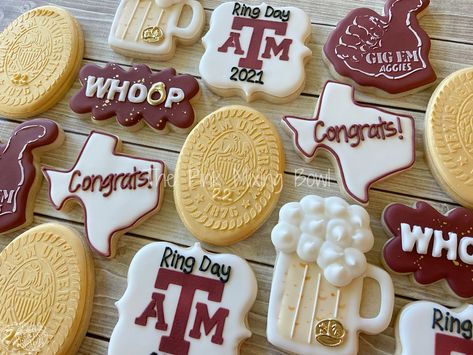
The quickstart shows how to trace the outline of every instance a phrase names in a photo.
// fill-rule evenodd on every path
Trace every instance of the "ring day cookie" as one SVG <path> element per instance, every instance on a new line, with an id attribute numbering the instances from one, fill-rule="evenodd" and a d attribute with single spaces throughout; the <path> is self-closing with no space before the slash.
<path id="1" fill-rule="evenodd" d="M 276 205 L 283 185 L 284 153 L 281 141 L 277 131 L 268 119 L 259 112 L 244 106 L 227 106 L 212 113 L 201 121 L 188 136 L 179 156 L 175 172 L 174 198 L 180 218 L 193 235 L 204 242 L 216 245 L 229 245 L 245 239 L 255 232 L 267 219 Z"/>
<path id="2" fill-rule="evenodd" d="M 92 310 L 94 291 L 94 269 L 93 260 L 81 237 L 73 230 L 65 226 L 51 223 L 38 226 L 25 232 L 11 242 L 0 254 L 0 354 L 21 354 L 60 355 L 75 354 L 80 346 L 87 330 Z"/>
<path id="3" fill-rule="evenodd" d="M 51 168 L 43 168 L 43 173 L 49 183 L 49 196 L 53 206 L 58 210 L 71 208 L 73 199 L 82 206 L 84 210 L 85 228 L 86 236 L 90 246 L 97 254 L 107 257 L 113 257 L 117 237 L 138 225 L 153 214 L 159 211 L 163 198 L 165 166 L 163 162 L 159 160 L 140 158 L 118 153 L 121 143 L 118 137 L 109 134 L 92 131 L 84 145 L 74 166 L 69 171 L 63 171 Z"/>
<path id="4" fill-rule="evenodd" d="M 390 322 L 394 305 L 394 288 L 389 274 L 380 268 L 367 263 L 364 253 L 368 252 L 374 244 L 374 238 L 370 226 L 370 217 L 365 209 L 357 205 L 350 205 L 342 199 L 337 197 L 324 198 L 317 196 L 306 196 L 299 202 L 286 203 L 279 212 L 279 221 L 271 233 L 271 239 L 277 251 L 277 257 L 273 277 L 269 302 L 267 330 L 267 338 L 273 345 L 295 354 L 327 354 L 354 355 L 358 353 L 358 333 L 378 334 L 386 329 Z M 377 313 L 371 318 L 365 318 L 361 316 L 362 295 L 366 304 L 380 305 L 375 308 Z M 364 281 L 372 278 L 379 286 L 379 291 L 371 284 Z"/>
<path id="5" fill-rule="evenodd" d="M 209 30 L 203 39 L 205 51 L 200 63 L 199 70 L 202 78 L 212 91 L 223 96 L 240 95 L 249 102 L 255 99 L 262 98 L 275 103 L 283 103 L 295 99 L 302 91 L 305 81 L 305 63 L 310 58 L 311 52 L 307 45 L 311 32 L 310 18 L 301 10 L 295 7 L 273 7 L 264 3 L 258 6 L 252 6 L 237 2 L 225 2 L 217 7 L 212 13 Z"/>
<path id="6" fill-rule="evenodd" d="M 84 41 L 80 27 L 76 20 L 64 9 L 52 6 L 46 6 L 33 9 L 22 15 L 10 24 L 0 35 L 0 115 L 14 118 L 31 117 L 47 110 L 58 102 L 72 85 L 79 69 L 83 54 Z"/>
<path id="7" fill-rule="evenodd" d="M 191 248 L 184 248 L 168 243 L 161 242 L 149 244 L 141 249 L 132 260 L 128 273 L 128 286 L 123 296 L 116 304 L 119 311 L 119 319 L 112 333 L 108 351 L 108 355 L 152 354 L 201 355 L 238 354 L 242 341 L 251 335 L 247 325 L 247 314 L 255 301 L 257 290 L 256 278 L 251 268 L 246 261 L 235 255 L 227 254 L 214 254 L 204 251 L 198 242 Z"/>
<path id="8" fill-rule="evenodd" d="M 473 169 L 473 129 L 471 117 L 473 106 L 472 96 L 473 92 L 473 68 L 468 68 L 456 72 L 447 77 L 436 89 L 429 103 L 426 114 L 425 127 L 425 143 L 427 160 L 433 175 L 441 187 L 454 199 L 465 207 L 473 208 L 473 177 L 471 173 Z"/>

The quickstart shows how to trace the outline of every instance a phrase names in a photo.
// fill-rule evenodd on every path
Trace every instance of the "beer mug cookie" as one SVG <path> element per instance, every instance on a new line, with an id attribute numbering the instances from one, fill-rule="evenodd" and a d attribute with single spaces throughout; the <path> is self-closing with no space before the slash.
<path id="1" fill-rule="evenodd" d="M 108 40 L 109 44 L 113 50 L 126 56 L 154 60 L 169 60 L 174 56 L 177 42 L 187 45 L 195 43 L 200 37 L 205 24 L 205 12 L 199 1 L 195 0 L 121 0 L 114 18 Z M 191 12 L 189 23 L 184 27 L 180 27 L 179 23 L 185 12 L 187 6 Z"/>
<path id="2" fill-rule="evenodd" d="M 202 78 L 212 91 L 221 96 L 228 96 L 239 95 L 249 101 L 260 98 L 277 103 L 283 103 L 295 99 L 302 91 L 305 81 L 305 64 L 312 52 L 306 45 L 311 33 L 311 26 L 309 17 L 300 9 L 293 7 L 273 7 L 264 3 L 258 6 L 252 6 L 237 2 L 225 2 L 217 7 L 212 14 L 209 31 L 203 38 L 203 43 L 205 51 L 200 63 L 199 70 Z"/>
<path id="3" fill-rule="evenodd" d="M 374 92 L 383 96 L 400 96 L 421 90 L 433 84 L 436 80 L 436 75 L 429 60 L 430 45 L 430 38 L 420 25 L 418 19 L 428 6 L 431 0 L 386 0 L 383 17 L 371 9 L 363 8 L 355 9 L 344 18 L 330 35 L 324 47 L 324 58 L 334 76 L 339 80 L 354 84 L 361 90 Z"/>
<path id="4" fill-rule="evenodd" d="M 342 199 L 337 197 L 324 198 L 316 196 L 306 196 L 299 202 L 288 203 L 281 208 L 279 215 L 279 221 L 272 231 L 271 238 L 277 251 L 277 255 L 269 303 L 267 333 L 268 340 L 274 345 L 284 350 L 299 354 L 334 354 L 355 355 L 358 350 L 358 333 L 376 334 L 385 330 L 390 322 L 394 304 L 394 289 L 390 276 L 383 270 L 367 263 L 365 255 L 373 246 L 374 239 L 370 226 L 370 218 L 365 209 L 357 205 L 350 205 Z M 360 316 L 361 295 L 374 304 L 379 304 L 379 312 L 374 318 L 364 318 Z M 364 278 L 374 279 L 379 285 L 379 291 L 367 287 L 364 292 Z"/>

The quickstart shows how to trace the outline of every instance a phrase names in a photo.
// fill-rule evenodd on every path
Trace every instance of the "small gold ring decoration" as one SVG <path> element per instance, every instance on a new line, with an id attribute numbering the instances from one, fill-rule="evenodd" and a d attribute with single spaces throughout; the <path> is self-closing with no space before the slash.
<path id="1" fill-rule="evenodd" d="M 147 99 L 148 103 L 153 106 L 156 106 L 161 104 L 165 101 L 167 96 L 166 91 L 166 87 L 164 83 L 162 82 L 158 82 L 153 84 L 148 92 Z M 158 99 L 153 99 L 153 95 L 156 93 L 160 94 Z"/>
<path id="2" fill-rule="evenodd" d="M 162 41 L 165 37 L 164 32 L 162 28 L 158 26 L 151 26 L 153 27 L 148 27 L 144 29 L 142 33 L 142 37 L 143 41 L 150 43 L 158 43 Z"/>
<path id="3" fill-rule="evenodd" d="M 323 319 L 316 324 L 315 329 L 315 337 L 318 342 L 323 345 L 329 347 L 336 347 L 342 344 L 344 340 L 346 332 L 342 323 L 335 319 Z"/>

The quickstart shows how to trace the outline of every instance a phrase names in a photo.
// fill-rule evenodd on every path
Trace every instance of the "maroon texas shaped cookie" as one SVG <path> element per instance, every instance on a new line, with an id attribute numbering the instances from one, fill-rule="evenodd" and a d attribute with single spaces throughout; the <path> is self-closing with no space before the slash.
<path id="1" fill-rule="evenodd" d="M 399 204 L 391 204 L 384 209 L 382 220 L 386 230 L 393 236 L 384 246 L 383 255 L 386 266 L 396 273 L 405 274 L 412 273 L 415 280 L 421 284 L 430 284 L 440 280 L 445 279 L 456 295 L 463 298 L 473 297 L 473 212 L 464 208 L 455 208 L 446 215 L 442 214 L 425 202 L 417 202 L 414 208 Z"/>
<path id="2" fill-rule="evenodd" d="M 41 181 L 41 174 L 39 170 L 39 154 L 59 146 L 63 140 L 63 132 L 55 122 L 47 119 L 35 119 L 23 123 L 17 126 L 6 143 L 0 145 L 0 232 L 5 232 L 20 228 L 31 223 L 33 216 L 33 210 L 35 195 Z"/>
<path id="3" fill-rule="evenodd" d="M 173 129 L 186 131 L 193 127 L 195 117 L 193 108 L 190 102 L 199 92 L 199 85 L 196 79 L 191 75 L 176 75 L 175 69 L 170 68 L 154 73 L 148 66 L 141 64 L 136 65 L 126 70 L 114 63 L 110 63 L 103 67 L 91 64 L 85 65 L 81 70 L 79 76 L 82 87 L 70 100 L 70 107 L 74 112 L 82 114 L 91 112 L 93 120 L 102 121 L 116 116 L 118 123 L 125 127 L 140 127 L 144 121 L 152 128 L 161 132 L 167 132 L 170 124 Z"/>
<path id="4" fill-rule="evenodd" d="M 436 79 L 436 75 L 429 61 L 430 39 L 418 22 L 418 17 L 428 7 L 430 0 L 387 0 L 384 11 L 385 15 L 381 16 L 373 10 L 365 8 L 355 9 L 343 19 L 329 37 L 324 47 L 324 57 L 332 72 L 339 79 L 356 83 L 359 89 L 374 90 L 384 92 L 389 95 L 399 95 L 422 89 L 434 83 Z"/>

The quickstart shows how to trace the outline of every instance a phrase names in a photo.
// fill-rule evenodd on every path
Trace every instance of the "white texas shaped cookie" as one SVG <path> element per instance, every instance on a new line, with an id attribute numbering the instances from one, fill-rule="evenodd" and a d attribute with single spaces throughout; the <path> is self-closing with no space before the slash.
<path id="1" fill-rule="evenodd" d="M 50 168 L 43 168 L 43 173 L 49 183 L 49 196 L 55 208 L 60 210 L 72 200 L 76 200 L 84 208 L 86 236 L 90 245 L 98 254 L 108 257 L 114 256 L 114 240 L 117 235 L 122 234 L 135 226 L 153 213 L 159 210 L 162 200 L 165 166 L 163 162 L 159 160 L 137 158 L 117 153 L 116 150 L 120 143 L 118 137 L 104 133 L 92 131 L 82 149 L 74 166 L 69 171 L 62 171 Z"/>
<path id="2" fill-rule="evenodd" d="M 342 182 L 342 190 L 357 202 L 366 205 L 368 201 L 368 190 L 372 184 L 387 177 L 410 168 L 415 163 L 415 122 L 411 116 L 393 113 L 373 106 L 360 104 L 354 100 L 354 90 L 352 86 L 331 81 L 327 82 L 319 100 L 314 117 L 309 119 L 289 116 L 283 117 L 283 126 L 293 138 L 296 150 L 306 162 L 312 161 L 320 150 L 324 151 L 336 162 Z"/>

